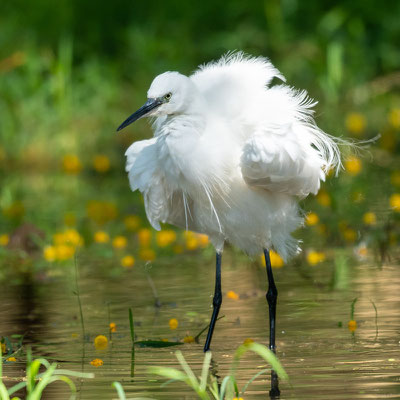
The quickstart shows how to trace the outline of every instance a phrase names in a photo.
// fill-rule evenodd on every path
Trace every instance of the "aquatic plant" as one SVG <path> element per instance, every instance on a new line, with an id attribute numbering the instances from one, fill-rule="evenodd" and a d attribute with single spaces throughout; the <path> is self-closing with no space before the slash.
<path id="1" fill-rule="evenodd" d="M 201 374 L 198 379 L 186 361 L 181 351 L 176 351 L 175 354 L 183 370 L 167 367 L 149 367 L 148 372 L 152 374 L 158 375 L 169 379 L 166 384 L 176 381 L 180 381 L 185 383 L 192 388 L 199 398 L 203 400 L 209 400 L 213 399 L 218 400 L 231 400 L 244 394 L 250 384 L 261 375 L 270 370 L 270 368 L 266 368 L 261 370 L 256 374 L 243 386 L 242 390 L 239 391 L 236 377 L 236 373 L 239 362 L 245 353 L 251 351 L 257 354 L 270 364 L 271 368 L 275 370 L 280 379 L 284 380 L 288 380 L 288 376 L 275 354 L 265 346 L 258 343 L 252 342 L 239 346 L 235 353 L 229 374 L 223 378 L 220 385 L 217 379 L 214 375 L 210 374 L 210 367 L 212 356 L 212 352 L 207 352 L 204 357 Z"/>
<path id="2" fill-rule="evenodd" d="M 69 386 L 71 395 L 70 399 L 72 400 L 76 398 L 76 386 L 70 377 L 85 378 L 94 378 L 94 374 L 90 373 L 84 373 L 62 369 L 57 369 L 57 363 L 49 363 L 46 359 L 40 358 L 33 360 L 32 359 L 30 350 L 27 353 L 27 360 L 26 377 L 22 378 L 22 381 L 7 389 L 2 380 L 2 370 L 3 358 L 1 357 L 2 353 L 2 349 L 0 346 L 0 398 L 3 400 L 10 400 L 13 394 L 22 389 L 26 389 L 26 400 L 41 400 L 43 392 L 48 385 L 57 381 L 61 381 L 66 383 Z M 38 373 L 41 367 L 45 368 L 44 372 Z M 12 397 L 12 400 L 22 400 L 18 397 Z"/>

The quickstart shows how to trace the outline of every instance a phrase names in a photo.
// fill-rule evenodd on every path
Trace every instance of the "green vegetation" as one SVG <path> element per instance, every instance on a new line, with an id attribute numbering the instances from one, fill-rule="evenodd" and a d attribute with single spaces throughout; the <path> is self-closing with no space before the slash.
<path id="1" fill-rule="evenodd" d="M 214 253 L 206 236 L 165 226 L 163 232 L 155 232 L 147 223 L 140 194 L 130 192 L 124 168 L 124 151 L 133 141 L 151 136 L 150 127 L 142 120 L 122 134 L 115 134 L 116 127 L 145 100 L 147 88 L 154 76 L 166 70 L 178 70 L 189 75 L 197 65 L 218 58 L 227 51 L 238 49 L 250 54 L 267 56 L 282 71 L 290 85 L 307 89 L 311 96 L 319 100 L 315 115 L 318 125 L 332 135 L 358 140 L 378 139 L 354 155 L 343 147 L 344 169 L 337 178 L 330 174 L 317 196 L 305 199 L 301 204 L 306 216 L 305 228 L 297 235 L 303 239 L 303 252 L 294 262 L 309 278 L 323 268 L 332 268 L 332 290 L 348 290 L 352 268 L 356 262 L 380 265 L 389 262 L 397 255 L 400 242 L 400 58 L 398 49 L 400 2 L 389 1 L 379 8 L 372 2 L 339 0 L 334 2 L 287 0 L 268 0 L 248 3 L 238 0 L 227 2 L 203 1 L 195 5 L 177 0 L 137 2 L 122 0 L 107 2 L 88 0 L 81 2 L 42 0 L 28 5 L 21 0 L 13 0 L 0 5 L 0 283 L 5 286 L 22 284 L 26 279 L 39 285 L 42 279 L 56 279 L 60 276 L 74 283 L 79 309 L 84 353 L 86 332 L 78 283 L 78 270 L 102 269 L 103 276 L 132 278 L 137 266 L 145 270 L 153 263 L 162 266 L 177 264 L 188 255 L 206 259 Z M 62 370 L 42 359 L 28 360 L 27 381 L 17 384 L 18 388 L 26 387 L 31 399 L 38 398 L 46 385 L 56 380 L 67 382 L 74 394 L 75 387 L 69 376 L 84 376 Z M 181 354 L 179 360 L 184 371 L 156 370 L 163 375 L 174 374 L 203 394 L 207 388 L 215 398 L 221 398 L 221 391 L 204 368 L 200 379 L 191 374 Z M 135 340 L 133 320 L 130 310 L 131 350 L 131 376 L 134 377 L 135 345 L 155 347 L 178 345 L 182 342 Z M 9 359 L 21 351 L 22 337 L 7 337 L 1 339 L 1 349 Z M 224 381 L 226 393 L 235 394 L 234 370 Z M 354 313 L 355 299 L 352 304 L 349 329 L 354 334 L 357 328 Z M 275 269 L 284 266 L 282 259 L 275 253 L 270 256 Z M 279 372 L 277 361 L 260 350 L 260 354 Z M 122 385 L 114 383 L 120 398 L 124 398 Z M 13 393 L 0 384 L 1 397 Z M 187 336 L 184 340 L 197 342 L 203 330 L 195 337 Z M 377 338 L 378 332 L 376 305 L 371 299 L 375 312 Z M 102 360 L 96 358 L 92 365 L 102 365 Z M 233 291 L 230 299 L 240 298 Z M 243 349 L 257 351 L 252 345 Z M 204 366 L 211 362 L 207 354 Z M 47 371 L 38 373 L 41 365 Z"/>
<path id="2" fill-rule="evenodd" d="M 11 395 L 23 389 L 26 390 L 26 400 L 40 400 L 46 387 L 52 383 L 59 381 L 65 382 L 69 387 L 71 394 L 70 400 L 75 399 L 77 391 L 74 383 L 70 377 L 85 378 L 94 378 L 94 374 L 90 373 L 83 373 L 61 369 L 57 369 L 57 363 L 50 364 L 46 359 L 41 358 L 32 360 L 30 351 L 27 352 L 27 359 L 26 378 L 8 389 L 3 383 L 2 364 L 3 366 L 2 350 L 0 346 L 0 398 L 3 400 L 10 400 Z M 40 373 L 39 371 L 41 367 L 45 367 L 45 371 Z M 12 397 L 12 400 L 20 400 L 20 397 Z"/>
<path id="3" fill-rule="evenodd" d="M 364 139 L 382 135 L 369 149 L 350 156 L 344 148 L 344 170 L 337 179 L 330 176 L 317 197 L 308 198 L 302 206 L 306 212 L 313 211 L 306 220 L 308 227 L 301 234 L 305 243 L 304 262 L 313 265 L 330 260 L 329 247 L 350 247 L 360 260 L 372 256 L 383 262 L 399 242 L 400 178 L 399 164 L 400 98 L 392 89 L 398 85 L 397 72 L 400 66 L 396 40 L 400 31 L 396 17 L 399 4 L 377 9 L 358 2 L 359 7 L 340 0 L 327 9 L 317 2 L 268 1 L 245 5 L 238 1 L 217 5 L 209 0 L 194 8 L 176 1 L 141 5 L 119 0 L 115 5 L 65 2 L 54 8 L 49 0 L 45 0 L 22 12 L 23 4 L 18 1 L 3 5 L 0 20 L 1 45 L 0 56 L 0 250 L 1 254 L 0 280 L 14 273 L 51 269 L 71 261 L 75 253 L 86 251 L 129 269 L 138 261 L 143 263 L 201 249 L 207 245 L 206 239 L 169 230 L 159 234 L 148 228 L 139 194 L 130 193 L 123 167 L 123 151 L 132 141 L 150 135 L 150 128 L 141 122 L 129 133 L 115 134 L 115 129 L 124 118 L 143 101 L 148 86 L 154 75 L 168 69 L 176 69 L 188 74 L 200 63 L 217 58 L 227 50 L 240 49 L 251 54 L 269 56 L 287 77 L 291 85 L 309 90 L 321 102 L 316 111 L 318 124 L 333 135 Z"/>
<path id="4" fill-rule="evenodd" d="M 243 395 L 251 383 L 262 374 L 265 373 L 271 369 L 263 369 L 253 376 L 244 386 L 240 393 L 238 387 L 235 376 L 240 359 L 249 351 L 256 353 L 268 362 L 282 380 L 288 380 L 287 374 L 274 353 L 265 346 L 257 343 L 249 343 L 239 346 L 235 353 L 229 375 L 223 378 L 219 385 L 217 378 L 210 373 L 210 365 L 212 357 L 211 352 L 207 352 L 204 357 L 200 378 L 197 378 L 179 350 L 175 354 L 183 370 L 183 371 L 174 368 L 166 367 L 150 367 L 149 372 L 169 379 L 168 383 L 175 381 L 180 381 L 185 383 L 192 388 L 199 398 L 205 400 L 209 400 L 213 398 L 216 400 L 231 400 Z"/>

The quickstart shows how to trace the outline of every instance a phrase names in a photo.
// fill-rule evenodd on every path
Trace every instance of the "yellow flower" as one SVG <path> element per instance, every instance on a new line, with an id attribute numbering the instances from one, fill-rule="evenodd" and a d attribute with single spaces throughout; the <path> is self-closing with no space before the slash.
<path id="1" fill-rule="evenodd" d="M 116 332 L 116 323 L 112 322 L 109 324 L 110 333 L 111 331 L 112 333 Z"/>
<path id="2" fill-rule="evenodd" d="M 326 207 L 329 207 L 331 204 L 331 198 L 329 194 L 324 190 L 320 190 L 316 197 L 318 203 Z"/>
<path id="3" fill-rule="evenodd" d="M 94 200 L 92 200 L 87 203 L 86 209 L 88 217 L 97 223 L 101 225 L 114 219 L 117 217 L 118 213 L 117 207 L 114 203 L 110 202 Z"/>
<path id="4" fill-rule="evenodd" d="M 178 320 L 175 318 L 173 318 L 169 320 L 169 326 L 171 330 L 173 330 L 177 329 L 178 325 Z"/>
<path id="5" fill-rule="evenodd" d="M 185 231 L 184 233 L 186 248 L 189 250 L 196 250 L 199 246 L 199 242 L 197 237 L 194 232 L 190 231 Z"/>
<path id="6" fill-rule="evenodd" d="M 345 240 L 349 242 L 353 242 L 356 241 L 357 237 L 357 233 L 354 229 L 350 228 L 345 228 L 342 233 Z"/>
<path id="7" fill-rule="evenodd" d="M 275 268 L 279 268 L 283 267 L 284 263 L 284 262 L 280 255 L 274 251 L 272 250 L 270 250 L 269 255 L 270 255 L 271 267 Z"/>
<path id="8" fill-rule="evenodd" d="M 246 338 L 243 342 L 244 345 L 248 345 L 254 343 L 254 340 L 250 338 Z"/>
<path id="9" fill-rule="evenodd" d="M 7 234 L 1 234 L 0 237 L 0 246 L 7 246 L 9 242 L 9 235 Z"/>
<path id="10" fill-rule="evenodd" d="M 98 154 L 93 159 L 93 166 L 96 171 L 100 173 L 103 173 L 107 172 L 110 168 L 110 161 L 108 157 L 106 155 Z"/>
<path id="11" fill-rule="evenodd" d="M 390 124 L 392 126 L 397 129 L 399 129 L 400 127 L 400 108 L 396 108 L 398 109 L 392 109 L 389 113 L 388 117 L 388 121 Z"/>
<path id="12" fill-rule="evenodd" d="M 56 254 L 56 259 L 59 261 L 64 261 L 70 259 L 74 256 L 75 252 L 75 248 L 72 246 L 64 244 L 60 244 L 55 246 Z"/>
<path id="13" fill-rule="evenodd" d="M 132 268 L 134 265 L 135 261 L 134 257 L 130 255 L 125 255 L 121 260 L 121 265 L 125 268 Z"/>
<path id="14" fill-rule="evenodd" d="M 398 171 L 393 171 L 391 175 L 391 184 L 394 186 L 400 186 L 400 171 L 396 170 Z"/>
<path id="15" fill-rule="evenodd" d="M 355 156 L 350 156 L 345 162 L 345 169 L 349 175 L 354 176 L 358 175 L 361 172 L 362 168 L 362 162 L 359 158 Z"/>
<path id="16" fill-rule="evenodd" d="M 46 260 L 50 262 L 52 262 L 56 260 L 57 256 L 57 252 L 55 246 L 53 246 L 47 245 L 49 246 L 45 246 L 43 250 L 43 255 Z"/>
<path id="17" fill-rule="evenodd" d="M 135 215 L 129 215 L 124 218 L 124 222 L 126 229 L 132 231 L 136 231 L 139 227 L 141 223 L 141 220 L 139 216 Z"/>
<path id="18" fill-rule="evenodd" d="M 139 250 L 139 257 L 144 261 L 152 261 L 156 258 L 156 254 L 153 249 L 148 248 L 143 248 Z"/>
<path id="19" fill-rule="evenodd" d="M 347 130 L 352 134 L 356 136 L 361 136 L 365 129 L 366 125 L 366 121 L 365 117 L 361 114 L 359 113 L 353 112 L 349 114 L 348 114 L 345 122 Z"/>
<path id="20" fill-rule="evenodd" d="M 209 239 L 207 235 L 203 234 L 197 234 L 197 238 L 199 243 L 199 246 L 203 248 L 207 246 L 209 243 Z"/>
<path id="21" fill-rule="evenodd" d="M 126 247 L 127 245 L 127 238 L 124 236 L 121 235 L 117 236 L 113 239 L 112 244 L 115 249 L 122 249 Z"/>
<path id="22" fill-rule="evenodd" d="M 326 258 L 325 253 L 321 252 L 313 251 L 309 251 L 307 255 L 307 260 L 310 265 L 315 265 L 319 263 L 324 261 Z"/>
<path id="23" fill-rule="evenodd" d="M 79 174 L 79 173 L 82 169 L 82 164 L 80 160 L 77 155 L 73 154 L 68 154 L 63 157 L 62 164 L 63 171 L 69 174 Z"/>
<path id="24" fill-rule="evenodd" d="M 98 231 L 94 233 L 94 241 L 98 243 L 105 243 L 109 242 L 110 238 L 108 233 L 104 231 Z"/>
<path id="25" fill-rule="evenodd" d="M 400 212 L 400 194 L 398 193 L 394 193 L 396 194 L 391 195 L 389 200 L 390 206 L 394 211 L 399 212 Z"/>
<path id="26" fill-rule="evenodd" d="M 171 244 L 176 241 L 176 232 L 172 230 L 164 230 L 166 231 L 161 231 L 156 233 L 156 241 L 158 246 L 161 247 L 165 247 Z"/>
<path id="27" fill-rule="evenodd" d="M 319 218 L 317 214 L 313 212 L 311 212 L 307 214 L 305 220 L 306 225 L 312 226 L 317 224 L 319 222 Z"/>
<path id="28" fill-rule="evenodd" d="M 237 398 L 238 397 L 235 397 L 231 400 L 245 400 L 241 397 Z"/>
<path id="29" fill-rule="evenodd" d="M 108 346 L 108 340 L 106 336 L 102 335 L 98 335 L 94 340 L 94 345 L 97 350 L 103 350 L 107 348 Z"/>
<path id="30" fill-rule="evenodd" d="M 227 297 L 228 298 L 233 300 L 237 300 L 239 299 L 239 295 L 235 292 L 231 290 L 229 291 L 228 291 L 226 295 Z"/>
<path id="31" fill-rule="evenodd" d="M 348 328 L 350 332 L 354 332 L 357 328 L 357 322 L 354 320 L 350 320 L 348 323 Z"/>
<path id="32" fill-rule="evenodd" d="M 64 215 L 64 222 L 66 226 L 72 227 L 76 225 L 76 217 L 74 213 L 70 212 Z"/>
<path id="33" fill-rule="evenodd" d="M 10 357 L 5 360 L 11 362 L 16 362 L 16 358 L 14 357 Z"/>
<path id="34" fill-rule="evenodd" d="M 4 354 L 6 353 L 6 347 L 5 343 L 1 343 L 1 353 Z"/>
<path id="35" fill-rule="evenodd" d="M 83 245 L 83 239 L 81 235 L 74 229 L 66 229 L 63 234 L 65 243 L 70 244 L 74 246 L 79 246 Z"/>
<path id="36" fill-rule="evenodd" d="M 89 363 L 95 367 L 98 367 L 103 365 L 103 361 L 100 359 L 97 358 L 93 360 Z"/>
<path id="37" fill-rule="evenodd" d="M 152 233 L 150 229 L 146 228 L 142 228 L 144 229 L 140 229 L 137 235 L 138 235 L 138 239 L 140 246 L 145 247 L 150 245 Z"/>
<path id="38" fill-rule="evenodd" d="M 363 215 L 363 220 L 364 224 L 369 225 L 376 225 L 376 214 L 372 212 L 368 212 Z"/>
<path id="39" fill-rule="evenodd" d="M 53 241 L 55 245 L 59 245 L 68 244 L 74 246 L 81 246 L 83 243 L 83 239 L 79 233 L 74 229 L 68 229 L 63 232 L 59 232 L 54 234 L 53 237 Z"/>
<path id="40" fill-rule="evenodd" d="M 193 343 L 195 342 L 195 338 L 192 336 L 188 336 L 190 335 L 186 336 L 183 338 L 183 342 L 186 343 Z"/>

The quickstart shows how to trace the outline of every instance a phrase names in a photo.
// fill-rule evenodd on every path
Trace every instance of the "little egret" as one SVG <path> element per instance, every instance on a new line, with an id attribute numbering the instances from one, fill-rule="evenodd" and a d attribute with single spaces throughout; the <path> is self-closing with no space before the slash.
<path id="1" fill-rule="evenodd" d="M 177 72 L 165 72 L 154 79 L 148 91 L 146 103 L 119 126 L 118 131 L 142 117 L 153 117 L 154 138 L 133 143 L 126 152 L 127 162 L 126 166 L 132 191 L 139 189 L 143 195 L 146 213 L 149 221 L 156 230 L 160 230 L 160 222 L 166 222 L 185 229 L 207 234 L 216 251 L 216 278 L 212 315 L 204 350 L 209 350 L 214 328 L 222 302 L 221 285 L 221 259 L 225 241 L 235 245 L 250 255 L 256 255 L 264 252 L 269 286 L 266 296 L 269 308 L 270 349 L 275 352 L 275 323 L 277 296 L 268 249 L 275 249 L 285 260 L 299 251 L 298 242 L 290 234 L 304 222 L 296 200 L 317 193 L 329 169 L 340 167 L 340 153 L 334 138 L 326 134 L 317 127 L 312 116 L 314 103 L 304 90 L 300 91 L 283 84 L 271 86 L 272 78 L 286 82 L 283 76 L 265 57 L 252 58 L 240 52 L 227 54 L 219 60 L 202 66 L 188 77 Z M 272 371 L 270 396 L 279 396 L 277 375 Z"/>

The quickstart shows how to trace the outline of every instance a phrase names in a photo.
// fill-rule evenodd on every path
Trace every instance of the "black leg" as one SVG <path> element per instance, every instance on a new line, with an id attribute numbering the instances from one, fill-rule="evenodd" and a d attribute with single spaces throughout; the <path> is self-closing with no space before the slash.
<path id="1" fill-rule="evenodd" d="M 269 308 L 269 323 L 270 337 L 269 346 L 270 350 L 276 353 L 275 338 L 276 314 L 276 308 L 278 292 L 274 281 L 272 269 L 270 260 L 269 251 L 264 248 L 264 254 L 266 263 L 266 267 L 268 279 L 268 290 L 266 296 L 268 302 Z M 271 372 L 271 389 L 269 394 L 272 399 L 277 398 L 280 396 L 279 384 L 278 377 L 275 371 L 273 369 Z"/>
<path id="2" fill-rule="evenodd" d="M 213 300 L 213 311 L 206 340 L 204 348 L 204 352 L 208 351 L 210 346 L 215 325 L 222 302 L 221 283 L 221 253 L 216 253 L 216 275 L 215 288 Z"/>

